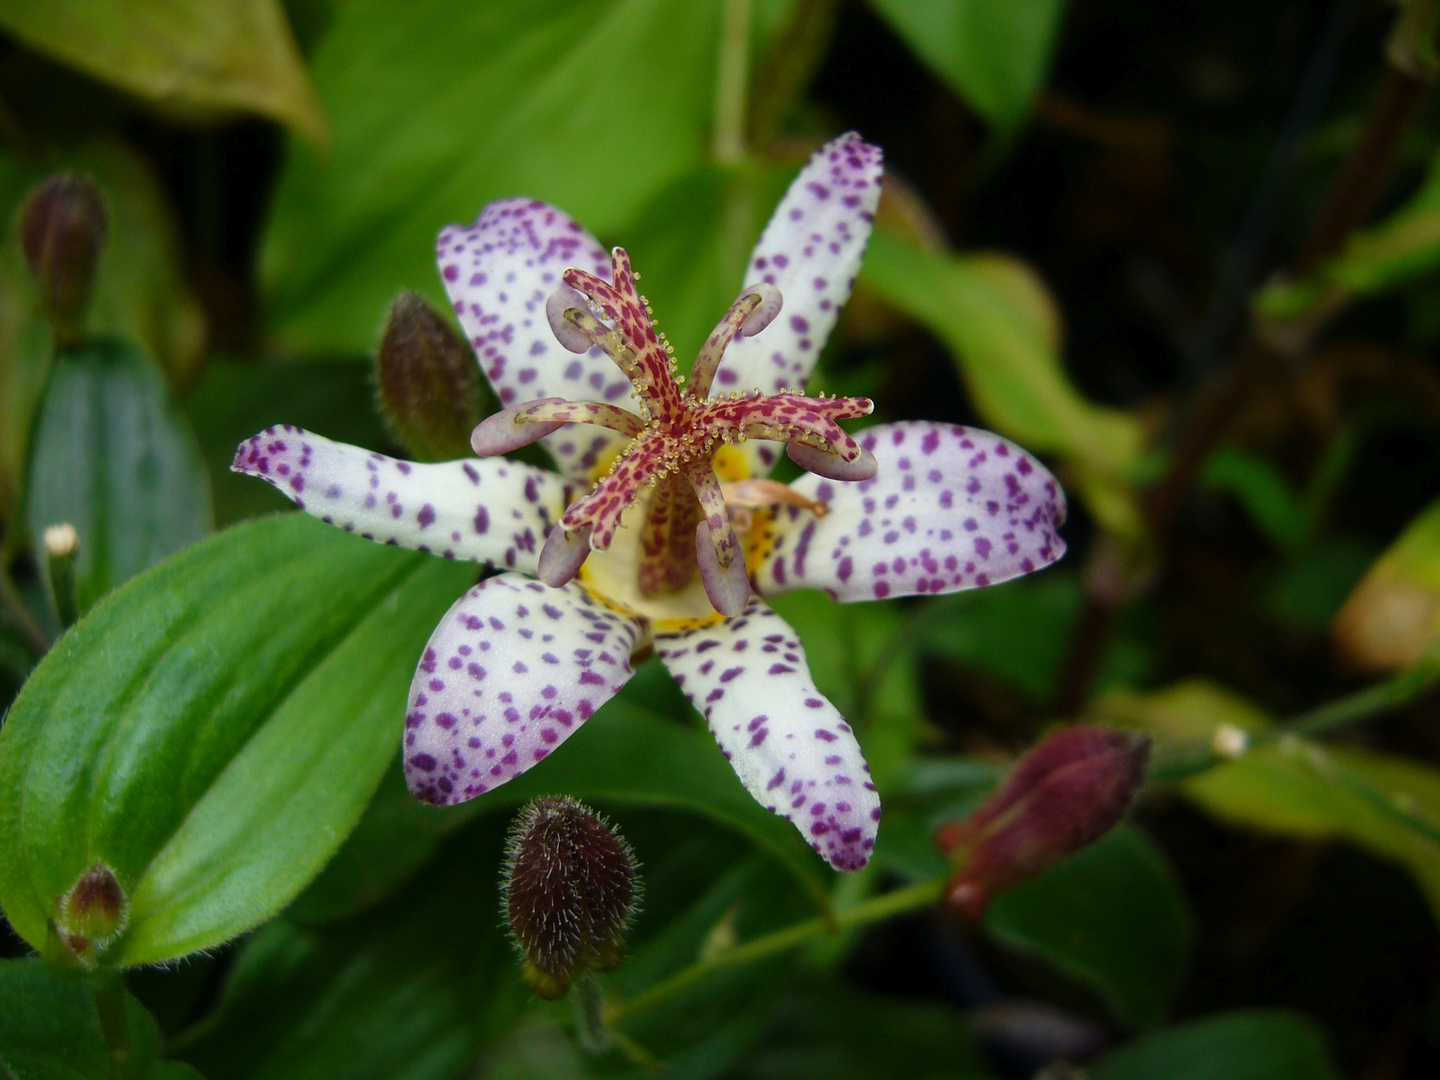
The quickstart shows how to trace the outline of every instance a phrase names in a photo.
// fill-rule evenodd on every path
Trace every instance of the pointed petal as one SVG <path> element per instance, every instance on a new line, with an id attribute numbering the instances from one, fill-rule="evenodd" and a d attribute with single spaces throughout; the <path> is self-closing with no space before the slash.
<path id="1" fill-rule="evenodd" d="M 754 250 L 744 281 L 763 282 L 779 289 L 784 306 L 772 324 L 756 337 L 738 337 L 731 343 L 719 365 L 713 388 L 717 393 L 758 388 L 767 393 L 803 388 L 851 290 L 870 236 L 883 168 L 881 151 L 852 132 L 833 140 L 817 151 L 791 185 Z M 769 443 L 741 446 L 757 475 L 764 475 L 778 459 L 777 447 Z"/>
<path id="2" fill-rule="evenodd" d="M 756 598 L 741 617 L 696 630 L 655 636 L 656 651 L 694 706 L 702 712 L 725 755 L 748 791 L 766 808 L 794 823 L 808 842 L 837 870 L 852 871 L 865 867 L 876 839 L 880 814 L 879 798 L 852 730 L 836 709 L 815 689 L 798 636 L 773 610 Z"/>
<path id="3" fill-rule="evenodd" d="M 754 574 L 757 590 L 766 597 L 801 588 L 820 588 L 843 601 L 950 592 L 1002 582 L 1053 563 L 1066 549 L 1057 531 L 1066 518 L 1065 496 L 1051 474 L 1024 450 L 997 435 L 977 429 L 937 423 L 913 422 L 877 426 L 860 433 L 860 444 L 875 455 L 879 469 L 873 479 L 857 483 L 837 483 L 809 474 L 790 486 L 804 496 L 829 504 L 824 517 L 796 507 L 781 507 L 774 512 L 770 550 Z"/>
<path id="4" fill-rule="evenodd" d="M 472 227 L 446 226 L 437 239 L 437 262 L 450 299 L 485 372 L 504 406 L 549 396 L 625 404 L 632 388 L 626 378 L 597 347 L 575 356 L 555 338 L 545 308 L 567 268 L 578 267 L 610 280 L 610 258 L 590 235 L 563 211 L 538 201 L 513 199 L 488 204 Z M 562 472 L 572 475 L 588 474 L 618 439 L 613 433 L 588 427 L 561 429 L 544 440 Z"/>
<path id="5" fill-rule="evenodd" d="M 412 684 L 405 723 L 403 762 L 407 786 L 418 799 L 441 806 L 462 802 L 515 778 L 546 757 L 625 684 L 633 673 L 629 658 L 642 629 L 639 621 L 602 607 L 577 585 L 553 589 L 512 572 L 485 580 L 465 594 L 442 619 L 428 643 Z"/>
<path id="6" fill-rule="evenodd" d="M 559 474 L 502 459 L 479 459 L 437 463 L 411 463 L 324 438 L 290 425 L 271 427 L 239 445 L 231 471 L 257 476 L 276 487 L 300 508 L 326 522 L 369 539 L 462 560 L 534 572 L 541 542 L 566 505 L 566 486 Z"/>

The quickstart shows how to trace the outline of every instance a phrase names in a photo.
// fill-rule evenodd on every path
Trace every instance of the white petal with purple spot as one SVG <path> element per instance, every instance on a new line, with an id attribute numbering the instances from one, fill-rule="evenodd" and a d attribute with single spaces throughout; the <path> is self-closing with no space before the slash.
<path id="1" fill-rule="evenodd" d="M 312 516 L 368 539 L 444 556 L 534 573 L 543 540 L 566 503 L 567 485 L 558 474 L 503 459 L 477 459 L 438 463 L 412 463 L 333 441 L 289 425 L 268 428 L 239 446 L 231 470 L 265 479 Z"/>
<path id="2" fill-rule="evenodd" d="M 777 613 L 754 598 L 742 616 L 707 627 L 675 634 L 657 633 L 656 652 L 694 706 L 702 712 L 722 750 L 747 790 L 767 809 L 790 820 L 819 854 L 838 871 L 855 871 L 867 865 L 881 818 L 879 798 L 851 727 L 814 686 L 799 638 Z"/>
<path id="3" fill-rule="evenodd" d="M 554 335 L 545 308 L 565 269 L 576 266 L 610 281 L 610 259 L 590 234 L 563 211 L 537 200 L 511 199 L 488 204 L 472 227 L 446 226 L 437 239 L 437 263 L 448 294 L 484 371 L 505 407 L 544 397 L 627 404 L 632 387 L 617 366 L 596 347 L 577 355 L 564 348 Z M 543 439 L 562 471 L 570 475 L 588 474 L 620 440 L 616 433 L 586 425 L 571 425 Z"/>
<path id="4" fill-rule="evenodd" d="M 411 686 L 401 758 L 408 787 L 417 798 L 440 806 L 463 802 L 516 777 L 546 757 L 625 684 L 633 673 L 629 659 L 643 627 L 639 621 L 604 608 L 577 585 L 555 589 L 509 572 L 486 580 L 469 591 L 448 611 L 430 638 Z"/>
<path id="5" fill-rule="evenodd" d="M 831 141 L 815 153 L 787 191 L 755 249 L 745 275 L 745 283 L 763 282 L 779 288 L 784 307 L 761 335 L 734 339 L 721 361 L 712 387 L 716 393 L 758 388 L 769 394 L 785 388 L 803 388 L 851 290 L 868 242 L 879 197 L 883 165 L 881 151 L 852 132 Z M 779 458 L 776 443 L 753 442 L 738 447 L 750 458 L 754 474 L 765 475 Z"/>
<path id="6" fill-rule="evenodd" d="M 1064 493 L 1047 469 L 1014 443 L 984 430 L 940 423 L 910 422 L 874 426 L 856 437 L 878 459 L 875 478 L 857 483 L 835 482 L 808 474 L 790 486 L 810 499 L 829 504 L 825 517 L 793 507 L 778 507 L 771 526 L 774 541 L 754 576 L 758 593 L 769 596 L 801 588 L 818 588 L 845 602 L 918 594 L 937 594 L 994 584 L 1029 573 L 1062 557 L 1066 547 L 1057 530 L 1066 518 Z"/>

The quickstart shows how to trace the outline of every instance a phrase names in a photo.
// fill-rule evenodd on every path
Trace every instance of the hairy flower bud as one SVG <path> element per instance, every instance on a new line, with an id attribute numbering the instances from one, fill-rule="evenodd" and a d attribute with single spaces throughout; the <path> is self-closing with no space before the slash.
<path id="1" fill-rule="evenodd" d="M 998 789 L 967 819 L 943 824 L 936 832 L 936 842 L 958 867 L 947 887 L 947 899 L 971 918 L 979 920 L 992 898 L 1098 839 L 1120 821 L 1143 780 L 1149 749 L 1149 738 L 1089 725 L 1074 725 L 1052 734 L 1025 754 Z"/>
<path id="2" fill-rule="evenodd" d="M 562 996 L 578 976 L 589 970 L 609 970 L 621 960 L 624 934 L 635 911 L 639 888 L 633 852 L 607 821 L 579 802 L 564 796 L 546 796 L 524 806 L 510 833 L 502 892 L 503 911 L 517 945 L 526 958 L 523 980 L 539 995 L 550 1000 Z"/>
<path id="3" fill-rule="evenodd" d="M 468 346 L 419 294 L 406 290 L 393 302 L 376 359 L 377 385 L 381 408 L 396 435 L 419 460 L 448 460 L 471 456 L 470 435 L 485 413 L 479 368 Z"/>
<path id="4" fill-rule="evenodd" d="M 20 233 L 25 257 L 60 337 L 75 337 L 90 297 L 99 258 L 108 232 L 108 216 L 103 197 L 91 179 L 68 173 L 51 176 L 30 193 L 21 212 Z"/>
<path id="5" fill-rule="evenodd" d="M 71 888 L 57 899 L 57 915 L 55 927 L 70 954 L 83 964 L 90 965 L 97 949 L 102 947 L 123 928 L 128 916 L 128 907 L 124 891 L 109 866 L 97 864 L 82 874 Z"/>

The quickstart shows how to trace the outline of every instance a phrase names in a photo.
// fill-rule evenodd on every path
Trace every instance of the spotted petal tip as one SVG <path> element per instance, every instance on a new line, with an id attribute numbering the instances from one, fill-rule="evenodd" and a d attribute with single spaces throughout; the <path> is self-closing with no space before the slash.
<path id="1" fill-rule="evenodd" d="M 722 750 L 750 794 L 768 810 L 791 821 L 814 850 L 836 870 L 853 873 L 867 865 L 876 840 L 881 814 L 879 797 L 853 731 L 833 705 L 816 690 L 798 637 L 780 616 L 758 599 L 752 599 L 743 616 L 687 633 L 655 635 L 657 654 L 695 707 L 702 713 Z"/>

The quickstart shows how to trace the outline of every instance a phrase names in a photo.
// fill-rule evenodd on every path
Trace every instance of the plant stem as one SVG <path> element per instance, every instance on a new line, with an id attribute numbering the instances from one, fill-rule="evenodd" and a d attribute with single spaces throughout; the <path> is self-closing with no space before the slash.
<path id="1" fill-rule="evenodd" d="M 118 1076 L 126 1071 L 125 1066 L 132 1051 L 123 980 L 119 974 L 111 972 L 98 977 L 94 983 L 95 1001 L 103 1037 L 112 1066 L 113 1073 Z"/>
<path id="2" fill-rule="evenodd" d="M 1256 746 L 1274 743 L 1286 738 L 1307 738 L 1330 733 L 1355 723 L 1367 720 L 1416 700 L 1440 682 L 1440 652 L 1434 652 L 1414 665 L 1377 684 L 1304 713 L 1265 731 L 1252 734 L 1251 743 Z M 1176 782 L 1195 776 L 1229 760 L 1208 749 L 1151 769 L 1149 780 L 1157 782 Z"/>
<path id="3" fill-rule="evenodd" d="M 611 1023 L 643 1014 L 717 971 L 758 961 L 793 948 L 810 939 L 873 923 L 902 913 L 927 907 L 938 901 L 942 893 L 944 878 L 926 881 L 873 898 L 828 918 L 819 917 L 776 931 L 692 964 L 671 977 L 626 1001 L 612 1004 L 608 1018 Z"/>
<path id="4" fill-rule="evenodd" d="M 726 0 L 723 10 L 716 87 L 715 129 L 713 143 L 713 153 L 716 161 L 723 165 L 739 164 L 745 156 L 749 49 L 752 0 Z"/>

